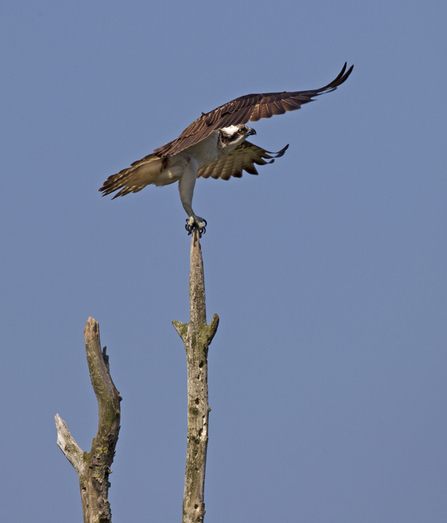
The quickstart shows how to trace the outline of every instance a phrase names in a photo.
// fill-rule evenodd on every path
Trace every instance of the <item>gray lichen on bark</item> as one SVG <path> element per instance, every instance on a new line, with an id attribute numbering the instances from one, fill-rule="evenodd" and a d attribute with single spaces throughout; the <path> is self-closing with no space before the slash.
<path id="1" fill-rule="evenodd" d="M 78 474 L 81 493 L 84 523 L 109 523 L 111 519 L 111 512 L 108 497 L 110 467 L 113 461 L 120 428 L 120 404 L 121 398 L 113 383 L 109 370 L 108 357 L 105 349 L 101 350 L 99 331 L 99 325 L 94 319 L 90 317 L 84 330 L 86 353 L 91 381 L 98 403 L 98 431 L 96 436 L 93 440 L 90 452 L 83 452 L 70 433 L 65 423 L 57 413 L 55 418 L 58 436 L 57 443 Z"/>
<path id="2" fill-rule="evenodd" d="M 205 288 L 204 283 L 203 262 L 198 232 L 195 230 L 191 242 L 189 294 L 190 302 L 190 320 L 187 325 L 178 321 L 173 321 L 173 325 L 184 342 L 186 352 L 187 368 L 188 409 L 187 450 L 183 507 L 183 523 L 202 523 L 205 515 L 204 491 L 206 460 L 208 439 L 208 429 L 209 415 L 207 369 L 208 348 L 216 332 L 220 318 L 215 313 L 209 325 L 206 320 Z"/>

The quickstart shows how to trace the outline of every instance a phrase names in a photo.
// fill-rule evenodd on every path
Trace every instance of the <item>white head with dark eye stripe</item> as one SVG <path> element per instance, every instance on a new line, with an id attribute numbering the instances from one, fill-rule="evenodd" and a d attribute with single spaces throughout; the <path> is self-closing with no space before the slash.
<path id="1" fill-rule="evenodd" d="M 241 144 L 248 136 L 257 134 L 255 130 L 249 127 L 244 124 L 239 124 L 237 125 L 233 125 L 223 128 L 219 129 L 222 145 L 225 147 L 229 145 L 233 146 L 237 146 Z"/>

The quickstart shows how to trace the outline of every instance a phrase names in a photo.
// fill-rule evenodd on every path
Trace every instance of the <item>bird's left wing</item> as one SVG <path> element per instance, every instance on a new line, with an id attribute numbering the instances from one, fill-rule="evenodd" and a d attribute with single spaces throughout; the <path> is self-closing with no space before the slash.
<path id="1" fill-rule="evenodd" d="M 353 65 L 348 70 L 346 62 L 341 71 L 333 81 L 323 87 L 317 89 L 300 91 L 251 94 L 239 97 L 201 116 L 187 127 L 178 138 L 154 150 L 154 154 L 160 157 L 176 154 L 208 137 L 214 130 L 221 129 L 233 125 L 243 124 L 257 121 L 262 118 L 269 118 L 274 115 L 284 114 L 285 112 L 297 110 L 303 105 L 311 101 L 316 97 L 332 91 L 345 82 L 353 70 Z"/>
<path id="2" fill-rule="evenodd" d="M 287 145 L 278 152 L 270 152 L 245 140 L 241 145 L 236 148 L 230 153 L 224 156 L 219 160 L 214 162 L 198 171 L 197 177 L 207 178 L 211 177 L 215 179 L 220 178 L 225 180 L 229 180 L 231 176 L 241 178 L 243 170 L 251 174 L 258 174 L 254 164 L 262 165 L 273 163 L 274 159 L 283 156 L 289 145 Z"/>

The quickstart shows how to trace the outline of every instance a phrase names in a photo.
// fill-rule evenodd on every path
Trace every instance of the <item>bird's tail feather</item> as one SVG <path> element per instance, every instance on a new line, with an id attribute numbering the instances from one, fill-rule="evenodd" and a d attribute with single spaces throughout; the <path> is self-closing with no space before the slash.
<path id="1" fill-rule="evenodd" d="M 112 199 L 133 192 L 138 192 L 143 189 L 146 185 L 156 183 L 159 176 L 162 170 L 162 159 L 152 153 L 142 159 L 132 163 L 131 167 L 124 169 L 118 173 L 108 177 L 99 190 L 103 196 L 107 195 L 119 190 Z"/>

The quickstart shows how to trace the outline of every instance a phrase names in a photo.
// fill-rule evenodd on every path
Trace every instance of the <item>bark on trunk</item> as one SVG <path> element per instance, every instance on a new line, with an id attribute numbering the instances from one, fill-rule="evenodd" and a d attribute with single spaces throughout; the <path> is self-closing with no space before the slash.
<path id="1" fill-rule="evenodd" d="M 99 420 L 97 434 L 93 441 L 90 452 L 83 452 L 72 436 L 65 423 L 57 413 L 55 419 L 57 430 L 57 444 L 78 473 L 81 493 L 84 523 L 111 523 L 111 512 L 108 496 L 110 467 L 113 461 L 120 427 L 120 404 L 121 398 L 113 383 L 109 370 L 108 358 L 105 347 L 101 352 L 99 332 L 99 325 L 93 318 L 89 318 L 84 333 L 87 358 L 91 381 L 98 403 Z"/>
<path id="2" fill-rule="evenodd" d="M 207 360 L 209 346 L 217 330 L 219 319 L 215 313 L 209 326 L 206 321 L 205 291 L 202 254 L 200 245 L 198 232 L 194 231 L 191 243 L 189 292 L 190 302 L 190 322 L 186 324 L 173 320 L 173 325 L 185 344 L 187 363 L 188 419 L 187 440 L 187 449 L 183 506 L 183 523 L 202 523 L 205 515 L 204 493 L 205 473 L 208 438 L 208 422 L 210 409 L 208 403 Z"/>

